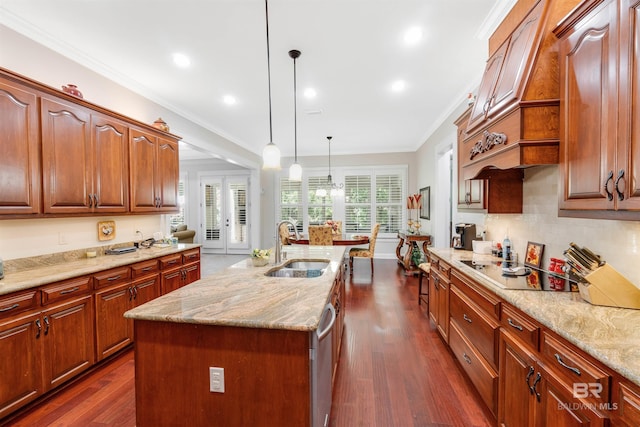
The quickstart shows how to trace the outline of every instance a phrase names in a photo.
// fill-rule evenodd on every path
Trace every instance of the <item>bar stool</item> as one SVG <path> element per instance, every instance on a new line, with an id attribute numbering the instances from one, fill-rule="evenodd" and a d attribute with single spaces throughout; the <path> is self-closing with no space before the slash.
<path id="1" fill-rule="evenodd" d="M 428 297 L 429 284 L 430 266 L 429 262 L 418 264 L 419 274 L 418 301 L 420 306 L 423 299 L 427 305 L 429 304 Z M 426 292 L 423 292 L 423 280 L 426 276 Z"/>

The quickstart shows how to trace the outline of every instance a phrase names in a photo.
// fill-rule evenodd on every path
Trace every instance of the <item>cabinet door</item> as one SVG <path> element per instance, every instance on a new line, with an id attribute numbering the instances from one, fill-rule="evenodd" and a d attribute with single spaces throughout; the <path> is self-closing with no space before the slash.
<path id="1" fill-rule="evenodd" d="M 179 160 L 178 145 L 176 142 L 161 138 L 159 138 L 157 154 L 158 156 L 158 189 L 157 193 L 159 198 L 159 207 L 162 212 L 177 212 L 178 208 Z"/>
<path id="2" fill-rule="evenodd" d="M 101 212 L 127 212 L 129 207 L 128 180 L 129 167 L 128 148 L 128 128 L 121 122 L 104 116 L 93 114 L 91 120 L 92 127 L 94 176 L 93 193 L 93 210 Z"/>
<path id="3" fill-rule="evenodd" d="M 459 195 L 458 206 L 459 209 L 470 209 L 485 210 L 485 201 L 484 192 L 485 180 L 464 180 L 459 183 L 459 188 L 458 197 Z"/>
<path id="4" fill-rule="evenodd" d="M 200 263 L 198 262 L 196 263 L 190 264 L 183 267 L 184 277 L 184 282 L 183 286 L 187 285 L 200 279 Z"/>
<path id="5" fill-rule="evenodd" d="M 640 3 L 636 0 L 621 0 L 620 5 L 620 38 L 620 69 L 625 71 L 621 76 L 619 93 L 620 99 L 619 117 L 620 133 L 618 137 L 617 166 L 614 179 L 618 180 L 616 195 L 622 194 L 622 200 L 617 200 L 617 209 L 640 210 L 640 90 L 638 86 L 640 82 L 640 59 L 638 55 L 637 44 L 640 39 Z M 618 178 L 622 171 L 622 177 Z"/>
<path id="6" fill-rule="evenodd" d="M 446 281 L 442 279 L 438 281 L 439 286 L 438 295 L 438 317 L 437 328 L 444 340 L 448 343 L 449 321 L 449 285 Z"/>
<path id="7" fill-rule="evenodd" d="M 97 360 L 101 360 L 129 345 L 132 341 L 133 337 L 133 326 L 130 320 L 123 317 L 123 314 L 132 307 L 133 292 L 130 283 L 117 286 L 100 291 L 95 293 L 96 319 L 96 338 Z"/>
<path id="8" fill-rule="evenodd" d="M 559 381 L 551 370 L 547 370 L 544 366 L 538 366 L 542 375 L 542 379 L 536 388 L 536 393 L 540 394 L 536 410 L 536 427 L 599 427 L 608 426 L 609 422 L 608 418 L 597 410 L 597 405 L 592 402 L 579 399 L 574 397 L 573 388 Z"/>
<path id="9" fill-rule="evenodd" d="M 156 212 L 158 209 L 158 196 L 156 192 L 157 174 L 157 138 L 153 135 L 130 127 L 130 142 L 129 146 L 130 162 L 130 170 L 131 212 Z"/>
<path id="10" fill-rule="evenodd" d="M 42 312 L 44 344 L 43 363 L 44 378 L 46 390 L 54 388 L 88 368 L 95 362 L 94 341 L 94 315 L 91 295 L 86 296 L 54 307 L 49 308 Z"/>
<path id="11" fill-rule="evenodd" d="M 134 306 L 138 306 L 150 301 L 160 296 L 161 294 L 160 281 L 160 277 L 157 273 L 156 275 L 144 278 L 136 281 L 132 284 L 134 291 Z"/>
<path id="12" fill-rule="evenodd" d="M 505 427 L 519 427 L 532 426 L 534 421 L 535 399 L 530 388 L 535 380 L 535 373 L 536 361 L 534 356 L 507 333 L 503 331 L 500 338 L 500 350 L 498 416 L 499 425 Z"/>
<path id="13" fill-rule="evenodd" d="M 36 94 L 28 89 L 9 81 L 0 80 L 0 137 L 0 214 L 36 214 L 40 212 L 40 165 L 39 120 Z"/>
<path id="14" fill-rule="evenodd" d="M 429 309 L 429 316 L 431 320 L 436 326 L 438 321 L 438 310 L 439 306 L 438 302 L 439 298 L 439 277 L 432 273 L 431 273 L 429 277 L 429 293 L 428 297 L 429 303 L 428 305 Z"/>
<path id="15" fill-rule="evenodd" d="M 182 268 L 166 271 L 161 272 L 161 287 L 163 295 L 173 291 L 181 287 L 183 280 L 182 272 Z"/>
<path id="16" fill-rule="evenodd" d="M 476 98 L 476 101 L 472 109 L 467 129 L 468 133 L 479 126 L 486 118 L 495 88 L 505 57 L 508 45 L 508 40 L 496 51 L 492 57 L 488 60 Z"/>
<path id="17" fill-rule="evenodd" d="M 614 193 L 617 108 L 617 32 L 616 1 L 608 0 L 584 19 L 576 30 L 560 42 L 559 55 L 561 66 L 561 128 L 560 155 L 561 187 L 559 197 L 559 208 L 567 210 L 601 210 L 614 208 Z"/>
<path id="18" fill-rule="evenodd" d="M 540 36 L 538 30 L 543 7 L 543 1 L 539 1 L 536 5 L 510 37 L 508 49 L 496 85 L 494 93 L 490 101 L 489 112 L 489 116 L 495 115 L 502 111 L 514 101 L 522 96 L 525 81 L 524 77 L 531 67 L 533 58 L 535 51 L 534 46 Z"/>
<path id="19" fill-rule="evenodd" d="M 43 187 L 44 213 L 83 213 L 90 212 L 93 201 L 92 194 L 92 177 L 93 173 L 91 149 L 90 124 L 90 114 L 88 110 L 64 101 L 53 98 L 42 97 L 41 102 Z"/>
<path id="20" fill-rule="evenodd" d="M 0 375 L 2 382 L 0 389 L 0 419 L 39 396 L 43 391 L 41 363 L 42 333 L 42 324 L 40 319 L 39 312 L 30 312 L 0 321 L 0 352 L 3 356 L 0 360 Z"/>

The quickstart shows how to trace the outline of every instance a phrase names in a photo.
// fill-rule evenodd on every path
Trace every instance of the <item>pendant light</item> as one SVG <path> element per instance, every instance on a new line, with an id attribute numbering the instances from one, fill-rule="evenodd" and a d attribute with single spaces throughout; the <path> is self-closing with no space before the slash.
<path id="1" fill-rule="evenodd" d="M 296 64 L 296 60 L 302 53 L 298 50 L 290 50 L 288 53 L 293 60 L 294 80 L 294 126 L 294 163 L 290 166 L 289 173 L 289 180 L 298 182 L 302 181 L 302 168 L 300 164 L 298 164 L 297 157 L 297 85 Z"/>
<path id="2" fill-rule="evenodd" d="M 269 122 L 270 142 L 265 147 L 262 154 L 263 160 L 263 170 L 281 170 L 280 161 L 280 150 L 273 142 L 272 113 L 271 88 L 270 69 L 269 33 L 268 6 L 268 0 L 265 0 L 266 35 L 267 47 L 267 57 L 268 79 L 269 118 Z"/>
<path id="3" fill-rule="evenodd" d="M 331 172 L 331 160 L 330 147 L 332 136 L 326 136 L 329 144 L 329 173 L 327 179 L 327 188 L 318 188 L 316 191 L 316 196 L 321 197 L 326 197 L 327 194 L 329 189 L 329 193 L 332 197 L 335 196 L 340 196 L 344 195 L 344 184 L 337 184 L 333 182 Z"/>

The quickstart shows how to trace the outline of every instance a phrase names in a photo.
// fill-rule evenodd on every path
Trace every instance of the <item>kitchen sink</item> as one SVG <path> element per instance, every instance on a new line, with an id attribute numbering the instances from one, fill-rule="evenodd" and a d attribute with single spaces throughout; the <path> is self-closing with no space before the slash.
<path id="1" fill-rule="evenodd" d="M 321 276 L 325 271 L 329 264 L 329 260 L 291 260 L 284 265 L 266 272 L 265 276 L 271 277 L 292 278 L 312 278 Z"/>
<path id="2" fill-rule="evenodd" d="M 292 260 L 283 266 L 284 268 L 291 269 L 304 269 L 308 270 L 319 269 L 321 270 L 326 268 L 329 265 L 329 261 L 325 260 Z"/>

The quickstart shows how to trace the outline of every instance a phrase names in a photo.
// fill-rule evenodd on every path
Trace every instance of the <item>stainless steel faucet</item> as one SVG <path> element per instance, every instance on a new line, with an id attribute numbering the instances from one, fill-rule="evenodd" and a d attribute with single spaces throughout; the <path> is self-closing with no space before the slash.
<path id="1" fill-rule="evenodd" d="M 288 224 L 292 226 L 294 230 L 296 238 L 300 238 L 295 225 L 291 220 L 282 220 L 277 224 L 276 229 L 276 242 L 275 261 L 276 265 L 281 262 L 282 242 L 279 231 L 282 224 Z"/>

